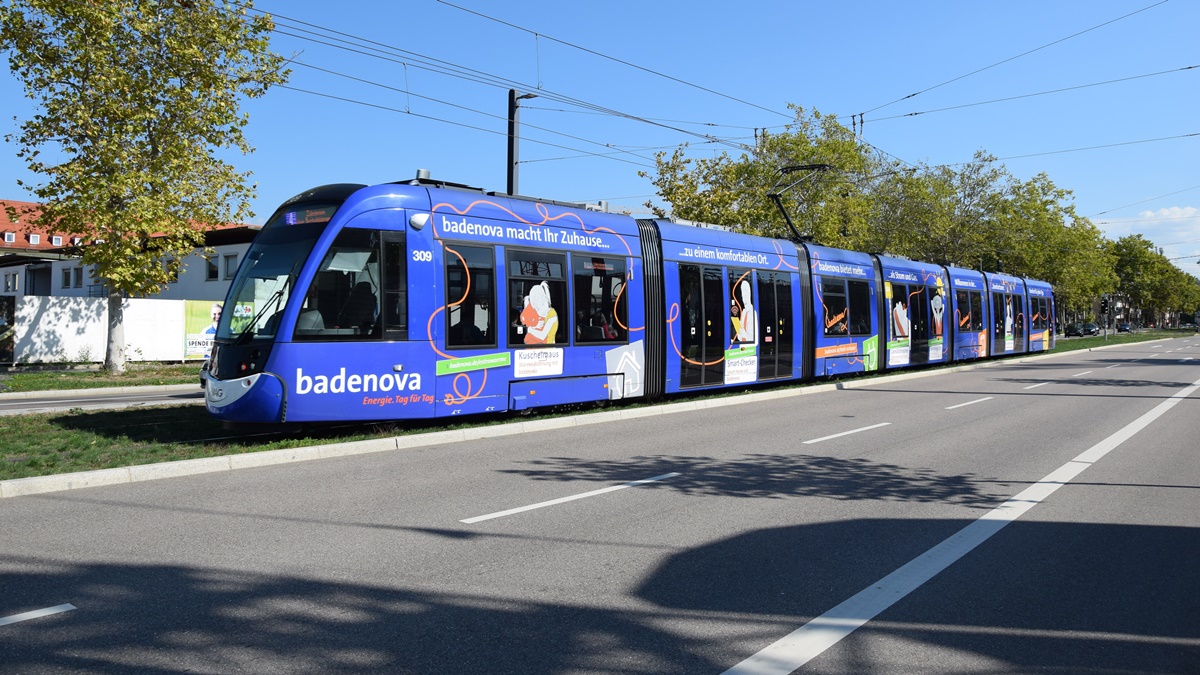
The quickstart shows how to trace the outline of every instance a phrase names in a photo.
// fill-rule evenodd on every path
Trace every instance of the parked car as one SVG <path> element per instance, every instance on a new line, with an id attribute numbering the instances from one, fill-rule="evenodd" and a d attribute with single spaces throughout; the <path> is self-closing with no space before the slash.
<path id="1" fill-rule="evenodd" d="M 1121 323 L 1117 325 L 1116 332 L 1119 333 L 1130 333 L 1134 332 L 1133 326 L 1129 323 Z"/>
<path id="2" fill-rule="evenodd" d="M 1084 323 L 1080 329 L 1080 334 L 1083 336 L 1092 336 L 1099 335 L 1100 330 L 1097 324 L 1093 323 Z"/>
<path id="3" fill-rule="evenodd" d="M 1081 324 L 1076 323 L 1066 324 L 1066 326 L 1064 329 L 1064 336 L 1069 337 L 1082 335 L 1081 330 Z"/>
<path id="4" fill-rule="evenodd" d="M 1180 328 L 1193 330 L 1197 330 L 1197 324 L 1191 322 L 1182 323 Z"/>

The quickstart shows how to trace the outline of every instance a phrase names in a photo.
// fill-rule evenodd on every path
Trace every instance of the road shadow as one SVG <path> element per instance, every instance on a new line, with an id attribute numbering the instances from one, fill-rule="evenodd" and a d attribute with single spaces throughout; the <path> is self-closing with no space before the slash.
<path id="1" fill-rule="evenodd" d="M 720 459 L 702 456 L 670 455 L 638 456 L 614 460 L 602 460 L 573 457 L 552 457 L 526 462 L 521 467 L 499 471 L 536 480 L 605 483 L 629 482 L 669 473 L 681 474 L 659 482 L 643 485 L 639 489 L 669 490 L 689 495 L 755 498 L 820 497 L 836 500 L 861 501 L 931 502 L 991 508 L 1008 498 L 1008 494 L 984 489 L 997 483 L 968 474 L 941 474 L 930 469 L 906 467 L 859 458 L 847 459 L 815 455 L 781 454 L 748 454 L 734 459 Z"/>
<path id="2" fill-rule="evenodd" d="M 614 590 L 638 601 L 609 603 L 513 594 L 498 577 L 486 593 L 423 591 L 404 586 L 415 571 L 402 569 L 390 579 L 339 581 L 303 577 L 293 573 L 260 574 L 183 565 L 56 561 L 0 555 L 3 615 L 70 602 L 77 610 L 0 628 L 0 663 L 6 673 L 125 673 L 242 672 L 265 673 L 579 673 L 674 674 L 719 673 L 872 584 L 968 524 L 970 520 L 856 519 L 847 521 L 760 529 L 669 555 L 631 589 Z M 930 646 L 938 649 L 937 672 L 1038 672 L 1094 674 L 1195 673 L 1200 665 L 1200 600 L 1194 575 L 1200 564 L 1194 528 L 1016 521 L 809 665 L 804 672 L 873 675 L 926 671 Z"/>
<path id="3" fill-rule="evenodd" d="M 879 616 L 801 672 L 882 675 L 901 672 L 1077 673 L 1081 674 L 1200 673 L 1200 594 L 1195 572 L 1200 569 L 1200 540 L 1196 528 L 1016 521 Z M 639 596 L 670 608 L 763 617 L 802 617 L 798 623 L 763 632 L 759 650 L 863 590 L 970 523 L 966 521 L 861 520 L 758 530 L 679 553 L 655 570 L 638 590 Z M 927 647 L 937 647 L 938 665 L 926 671 L 920 659 L 930 656 Z"/>

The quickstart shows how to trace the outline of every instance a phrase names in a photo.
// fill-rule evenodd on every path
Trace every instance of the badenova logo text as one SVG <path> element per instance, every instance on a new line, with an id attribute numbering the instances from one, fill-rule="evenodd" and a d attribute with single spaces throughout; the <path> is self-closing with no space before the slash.
<path id="1" fill-rule="evenodd" d="M 418 392 L 421 388 L 421 375 L 417 373 L 404 374 L 398 373 L 366 374 L 362 375 L 356 374 L 346 375 L 346 368 L 341 368 L 339 374 L 329 377 L 325 375 L 304 375 L 302 368 L 297 368 L 295 394 L 300 395 L 306 394 L 347 393 L 367 393 L 409 390 Z"/>

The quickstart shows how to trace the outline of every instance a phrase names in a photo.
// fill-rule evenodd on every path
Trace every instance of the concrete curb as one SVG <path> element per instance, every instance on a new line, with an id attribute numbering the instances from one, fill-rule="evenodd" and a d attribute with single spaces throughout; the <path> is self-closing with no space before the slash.
<path id="1" fill-rule="evenodd" d="M 90 471 L 0 481 L 0 499 L 93 487 L 269 466 L 290 463 L 438 445 L 648 417 L 850 389 L 1012 364 L 1020 364 L 1058 358 L 1086 350 L 1064 352 L 966 364 L 923 371 L 905 372 L 853 380 L 679 402 L 528 421 L 516 421 L 494 425 L 326 445 L 257 452 Z M 1132 343 L 1091 348 L 1085 351 L 1100 351 Z"/>

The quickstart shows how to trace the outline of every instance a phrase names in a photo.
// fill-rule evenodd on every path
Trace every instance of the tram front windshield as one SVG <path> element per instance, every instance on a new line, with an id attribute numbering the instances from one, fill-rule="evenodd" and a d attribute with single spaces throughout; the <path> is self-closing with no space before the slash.
<path id="1" fill-rule="evenodd" d="M 295 280 L 320 235 L 338 207 L 333 204 L 301 204 L 288 207 L 276 213 L 255 238 L 234 278 L 216 335 L 217 340 L 235 340 L 272 339 L 278 331 L 279 318 L 295 285 Z"/>

